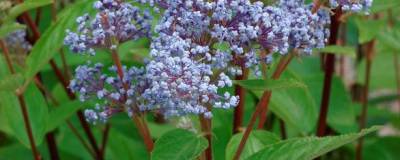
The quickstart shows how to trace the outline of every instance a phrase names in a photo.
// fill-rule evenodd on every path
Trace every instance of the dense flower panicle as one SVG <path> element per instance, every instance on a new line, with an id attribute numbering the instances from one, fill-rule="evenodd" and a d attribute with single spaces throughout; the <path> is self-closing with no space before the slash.
<path id="1" fill-rule="evenodd" d="M 359 12 L 363 12 L 368 13 L 371 6 L 372 6 L 373 0 L 330 0 L 329 2 L 331 6 L 332 7 L 337 8 L 335 7 L 341 6 L 342 10 L 346 11 Z"/>
<path id="2" fill-rule="evenodd" d="M 232 82 L 229 77 L 222 73 L 214 79 L 215 74 L 212 69 L 211 59 L 207 57 L 208 49 L 202 47 L 188 39 L 183 39 L 176 33 L 171 35 L 161 34 L 153 43 L 151 53 L 153 59 L 146 65 L 146 78 L 151 82 L 148 89 L 143 93 L 143 97 L 148 103 L 141 106 L 141 110 L 146 110 L 159 109 L 166 117 L 193 114 L 202 114 L 207 117 L 211 117 L 211 106 L 222 108 L 228 108 L 236 106 L 238 102 L 238 97 L 232 96 L 227 93 L 223 96 L 218 95 L 218 89 L 227 86 L 232 86 Z"/>
<path id="3" fill-rule="evenodd" d="M 290 15 L 280 8 L 274 7 L 266 7 L 264 10 L 260 27 L 261 27 L 261 33 L 259 37 L 258 38 L 259 42 L 264 48 L 269 50 L 273 52 L 277 52 L 282 54 L 286 54 L 288 51 L 289 47 L 288 38 L 289 40 L 289 35 L 291 28 L 289 27 L 290 25 L 290 19 L 287 17 Z"/>
<path id="4" fill-rule="evenodd" d="M 99 11 L 93 20 L 91 20 L 90 16 L 87 14 L 77 18 L 78 28 L 76 33 L 69 30 L 67 30 L 67 35 L 64 41 L 65 45 L 68 45 L 73 52 L 80 53 L 87 53 L 94 55 L 95 53 L 94 48 L 104 48 L 115 49 L 117 44 L 130 40 L 135 40 L 141 37 L 148 37 L 150 34 L 151 15 L 147 12 L 141 13 L 140 9 L 131 5 L 128 3 L 123 3 L 117 0 L 102 0 L 94 2 L 94 7 Z"/>
<path id="5" fill-rule="evenodd" d="M 291 49 L 297 49 L 302 52 L 307 54 L 311 54 L 313 48 L 323 48 L 329 36 L 329 31 L 328 27 L 330 23 L 330 17 L 328 11 L 322 10 L 318 10 L 316 14 L 311 13 L 311 6 L 308 6 L 303 3 L 300 3 L 300 1 L 296 1 L 297 6 L 292 3 L 286 7 L 286 5 L 280 6 L 289 14 L 290 20 L 290 32 L 288 41 Z M 279 3 L 282 4 L 287 4 L 285 3 Z"/>
<path id="6" fill-rule="evenodd" d="M 112 76 L 102 74 L 103 65 L 97 64 L 93 66 L 85 65 L 78 67 L 76 71 L 76 77 L 71 83 L 71 90 L 80 94 L 80 100 L 98 99 L 103 102 L 96 105 L 95 109 L 84 111 L 89 121 L 104 121 L 113 113 L 125 111 L 131 116 L 137 112 L 158 110 L 167 117 L 195 114 L 211 117 L 211 108 L 228 108 L 235 107 L 239 101 L 239 97 L 228 93 L 218 93 L 219 89 L 232 86 L 232 81 L 230 77 L 241 75 L 243 68 L 250 68 L 255 75 L 260 76 L 261 72 L 259 68 L 261 63 L 268 64 L 272 61 L 273 53 L 285 54 L 292 50 L 296 50 L 302 53 L 310 54 L 314 48 L 323 48 L 329 36 L 330 14 L 326 9 L 321 9 L 312 14 L 312 4 L 307 6 L 303 0 L 280 0 L 274 5 L 266 6 L 260 1 L 252 2 L 248 0 L 217 0 L 213 1 L 197 0 L 136 0 L 141 3 L 147 3 L 151 6 L 163 8 L 159 22 L 155 27 L 156 37 L 152 37 L 150 59 L 146 61 L 144 69 L 123 67 L 124 77 L 121 81 L 117 76 L 115 67 L 111 67 Z M 118 0 L 103 0 L 95 2 L 94 7 L 100 11 L 91 22 L 89 15 L 85 15 L 76 19 L 79 25 L 77 33 L 69 31 L 64 43 L 70 46 L 72 51 L 80 53 L 88 52 L 93 55 L 95 47 L 114 49 L 122 42 L 148 36 L 150 32 L 150 15 L 146 13 L 141 14 L 139 9 Z M 371 0 L 353 2 L 353 1 L 338 0 L 330 3 L 335 6 L 340 5 L 353 11 L 364 10 L 370 6 Z"/>
<path id="7" fill-rule="evenodd" d="M 76 69 L 75 78 L 70 83 L 70 88 L 72 92 L 79 93 L 79 99 L 82 101 L 96 100 L 98 102 L 95 110 L 89 110 L 85 112 L 88 120 L 93 121 L 100 120 L 104 122 L 113 114 L 118 112 L 127 111 L 130 116 L 132 116 L 134 106 L 138 104 L 140 100 L 140 94 L 144 89 L 143 76 L 144 70 L 134 67 L 129 68 L 123 67 L 124 77 L 122 81 L 117 75 L 117 71 L 115 66 L 108 68 L 112 75 L 103 74 L 103 65 L 99 63 L 93 65 L 89 63 L 89 64 L 80 66 Z"/>

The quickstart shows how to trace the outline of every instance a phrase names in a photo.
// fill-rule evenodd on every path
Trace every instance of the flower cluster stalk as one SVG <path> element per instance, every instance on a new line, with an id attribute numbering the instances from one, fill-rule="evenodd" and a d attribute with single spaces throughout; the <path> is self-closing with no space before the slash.
<path id="1" fill-rule="evenodd" d="M 33 156 L 35 160 L 40 160 L 41 158 L 41 156 L 36 146 L 36 144 L 34 140 L 31 124 L 30 124 L 28 112 L 25 100 L 23 96 L 24 95 L 18 95 L 18 100 L 20 104 L 20 108 L 22 112 L 23 119 L 26 131 L 29 141 Z M 13 67 L 10 56 L 9 52 L 3 40 L 0 40 L 0 46 L 3 52 L 5 58 L 7 62 L 8 67 L 11 74 L 15 74 L 15 70 Z"/>
<path id="2" fill-rule="evenodd" d="M 78 112 L 77 110 L 77 115 L 82 126 L 85 132 L 94 151 L 96 152 L 97 156 L 101 155 L 100 154 L 97 144 L 92 132 L 91 131 L 89 126 L 85 120 L 84 116 L 81 110 L 79 110 Z M 64 89 L 67 93 L 68 97 L 72 100 L 76 98 L 74 94 L 68 89 L 68 82 L 63 75 L 61 71 L 57 66 L 57 65 L 53 59 L 52 58 L 49 62 L 58 79 L 62 84 L 64 88 Z M 41 35 L 39 30 L 37 26 L 33 21 L 29 14 L 23 12 L 22 17 L 24 19 L 28 26 L 32 31 L 34 39 L 34 43 L 35 42 L 39 39 Z M 19 0 L 18 3 L 23 3 L 23 0 Z"/>

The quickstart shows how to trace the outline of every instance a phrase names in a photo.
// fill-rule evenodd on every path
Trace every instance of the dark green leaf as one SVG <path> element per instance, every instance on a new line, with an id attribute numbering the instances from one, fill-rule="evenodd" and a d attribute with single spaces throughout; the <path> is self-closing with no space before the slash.
<path id="1" fill-rule="evenodd" d="M 14 20 L 16 17 L 23 13 L 32 9 L 34 9 L 43 6 L 53 3 L 53 0 L 28 0 L 24 2 L 15 6 L 12 8 L 10 10 L 7 17 L 6 17 L 4 21 L 6 22 Z"/>
<path id="2" fill-rule="evenodd" d="M 289 159 L 304 160 L 308 160 L 316 158 L 324 154 L 336 149 L 361 137 L 375 131 L 381 127 L 371 127 L 373 128 L 365 129 L 358 133 L 347 134 L 338 136 L 330 136 L 321 138 L 313 137 L 297 138 L 285 140 L 266 147 L 249 158 L 247 159 L 251 160 L 285 160 Z"/>
<path id="3" fill-rule="evenodd" d="M 203 137 L 195 134 L 189 131 L 184 130 L 180 129 L 176 129 L 167 133 L 157 140 L 155 144 L 154 150 L 152 151 L 151 158 L 153 160 L 163 160 L 167 159 L 180 160 L 188 160 L 197 158 L 202 152 L 202 151 L 206 149 L 208 145 L 207 140 Z"/>
<path id="4" fill-rule="evenodd" d="M 364 148 L 363 151 L 363 159 L 366 160 L 378 160 L 376 159 L 383 160 L 396 160 L 400 157 L 400 153 L 397 148 L 400 148 L 400 138 L 398 137 L 380 137 L 380 138 L 371 143 L 366 143 Z"/>
<path id="5" fill-rule="evenodd" d="M 84 105 L 81 101 L 77 100 L 73 100 L 75 101 L 72 101 L 64 103 L 56 108 L 49 113 L 49 118 L 50 120 L 48 121 L 46 131 L 51 131 L 53 130 L 61 124 L 63 123 L 78 110 L 84 106 Z"/>

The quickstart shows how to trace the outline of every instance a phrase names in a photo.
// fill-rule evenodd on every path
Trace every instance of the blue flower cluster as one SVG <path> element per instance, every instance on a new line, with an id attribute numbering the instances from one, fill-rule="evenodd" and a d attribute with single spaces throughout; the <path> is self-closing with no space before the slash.
<path id="1" fill-rule="evenodd" d="M 369 12 L 369 8 L 372 6 L 373 0 L 330 0 L 329 2 L 331 6 L 332 7 L 337 8 L 335 7 L 341 6 L 342 10 L 346 11 L 359 12 L 363 12 L 367 13 Z"/>
<path id="2" fill-rule="evenodd" d="M 330 14 L 326 9 L 321 9 L 312 14 L 312 5 L 306 5 L 304 0 L 280 0 L 274 5 L 266 6 L 260 1 L 252 2 L 248 0 L 219 0 L 213 1 L 195 0 L 140 0 L 141 3 L 147 3 L 154 7 L 159 7 L 163 9 L 159 22 L 154 28 L 157 35 L 152 37 L 150 59 L 146 61 L 143 70 L 133 67 L 129 69 L 123 68 L 124 76 L 122 80 L 117 78 L 115 66 L 110 68 L 113 76 L 102 74 L 102 64 L 97 64 L 92 67 L 85 65 L 78 67 L 76 71 L 76 78 L 71 83 L 71 89 L 76 93 L 80 93 L 81 101 L 96 98 L 104 101 L 103 105 L 97 105 L 96 110 L 86 110 L 87 119 L 91 121 L 99 120 L 104 121 L 115 112 L 126 111 L 131 116 L 137 112 L 158 110 L 167 117 L 194 114 L 202 115 L 208 118 L 212 117 L 211 111 L 212 107 L 226 109 L 234 107 L 239 103 L 239 97 L 228 93 L 219 93 L 220 88 L 232 86 L 232 81 L 230 77 L 241 75 L 243 68 L 250 68 L 254 74 L 261 75 L 258 65 L 271 63 L 274 52 L 284 56 L 291 50 L 296 50 L 305 54 L 310 54 L 314 48 L 323 48 L 329 36 Z M 140 37 L 149 36 L 151 28 L 148 21 L 151 17 L 146 13 L 142 15 L 137 8 L 117 0 L 104 0 L 95 2 L 94 7 L 100 11 L 88 26 L 89 15 L 78 18 L 78 33 L 68 32 L 65 42 L 74 52 L 95 54 L 94 47 L 114 49 L 119 44 L 128 40 L 134 40 Z"/>
<path id="3" fill-rule="evenodd" d="M 95 110 L 86 110 L 85 113 L 88 121 L 92 121 L 94 122 L 98 120 L 105 122 L 112 114 L 125 111 L 131 116 L 133 115 L 134 108 L 140 101 L 140 94 L 143 92 L 145 84 L 141 83 L 133 83 L 136 82 L 144 82 L 142 78 L 143 77 L 144 69 L 134 67 L 128 68 L 123 66 L 124 78 L 120 79 L 117 74 L 117 70 L 115 66 L 108 67 L 109 74 L 104 74 L 103 65 L 99 63 L 92 65 L 89 61 L 88 64 L 79 66 L 75 71 L 75 78 L 70 83 L 70 90 L 76 93 L 80 93 L 79 99 L 84 102 L 93 99 L 97 100 L 96 106 Z"/>
<path id="4" fill-rule="evenodd" d="M 102 48 L 115 49 L 118 44 L 129 40 L 133 40 L 150 35 L 151 23 L 151 18 L 150 13 L 145 11 L 142 15 L 139 8 L 133 6 L 128 3 L 123 3 L 118 0 L 103 0 L 94 2 L 94 8 L 100 10 L 92 21 L 88 14 L 78 17 L 76 21 L 78 25 L 77 33 L 67 30 L 67 36 L 65 37 L 64 44 L 70 47 L 73 52 L 80 53 L 88 53 L 95 56 L 95 52 L 94 48 Z"/>
<path id="5" fill-rule="evenodd" d="M 7 35 L 7 36 L 5 39 L 6 42 L 8 47 L 11 51 L 13 53 L 20 53 L 21 50 L 24 53 L 28 52 L 32 47 L 32 45 L 27 41 L 26 40 L 26 30 L 17 30 L 13 32 Z"/>
<path id="6" fill-rule="evenodd" d="M 182 39 L 176 31 L 175 34 L 169 35 L 162 33 L 159 38 L 155 39 L 152 45 L 151 55 L 153 59 L 146 65 L 146 77 L 151 83 L 148 89 L 143 93 L 143 97 L 149 102 L 145 105 L 142 105 L 142 110 L 147 110 L 160 109 L 165 116 L 173 116 L 191 114 L 203 114 L 207 117 L 211 117 L 211 106 L 222 108 L 228 108 L 236 106 L 238 102 L 238 96 L 232 96 L 227 92 L 222 96 L 218 95 L 218 88 L 222 88 L 226 86 L 232 86 L 232 82 L 229 77 L 222 72 L 213 71 L 212 64 L 213 59 L 211 57 L 209 46 L 202 46 L 193 42 L 189 39 Z"/>

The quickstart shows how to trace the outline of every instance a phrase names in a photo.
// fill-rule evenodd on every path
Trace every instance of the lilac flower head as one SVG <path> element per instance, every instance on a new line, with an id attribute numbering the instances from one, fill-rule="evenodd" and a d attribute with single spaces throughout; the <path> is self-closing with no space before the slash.
<path id="1" fill-rule="evenodd" d="M 198 44 L 194 43 L 189 39 L 183 39 L 176 33 L 171 35 L 162 34 L 153 42 L 151 54 L 153 59 L 146 65 L 146 77 L 151 83 L 149 88 L 143 93 L 143 97 L 147 100 L 147 104 L 142 106 L 142 110 L 159 109 L 167 117 L 174 116 L 178 116 L 190 114 L 202 114 L 207 117 L 211 117 L 211 106 L 222 108 L 229 108 L 237 105 L 238 97 L 229 95 L 225 96 L 220 96 L 217 92 L 219 88 L 232 85 L 231 79 L 222 73 L 215 79 L 213 77 L 215 74 L 211 68 L 211 59 L 207 59 L 205 55 L 209 54 L 206 50 L 195 52 L 191 52 L 193 48 L 199 48 Z"/>
<path id="2" fill-rule="evenodd" d="M 313 48 L 323 48 L 329 36 L 329 31 L 327 28 L 330 23 L 330 16 L 328 12 L 324 10 L 320 9 L 314 15 L 311 11 L 312 5 L 305 5 L 303 1 L 299 0 L 281 0 L 279 4 L 281 8 L 283 8 L 288 15 L 287 16 L 290 20 L 290 31 L 288 40 L 290 48 L 295 49 L 307 54 L 311 54 Z"/>
<path id="3" fill-rule="evenodd" d="M 144 90 L 143 76 L 144 70 L 133 67 L 129 68 L 123 67 L 124 79 L 122 80 L 117 76 L 117 72 L 114 66 L 110 67 L 109 70 L 111 75 L 103 74 L 103 65 L 99 63 L 93 65 L 89 62 L 88 64 L 79 66 L 75 71 L 75 79 L 71 80 L 69 88 L 70 87 L 71 91 L 79 94 L 79 99 L 82 101 L 97 101 L 96 109 L 94 110 L 87 111 L 87 119 L 91 121 L 98 120 L 105 122 L 112 114 L 125 111 L 132 116 L 132 108 L 140 102 L 139 93 Z"/>
<path id="4" fill-rule="evenodd" d="M 72 51 L 76 53 L 82 53 L 89 52 L 89 54 L 94 55 L 94 48 L 98 47 L 103 48 L 114 49 L 117 44 L 130 40 L 135 40 L 141 37 L 149 36 L 151 27 L 150 23 L 151 16 L 146 12 L 142 14 L 139 8 L 133 6 L 128 3 L 124 3 L 118 0 L 102 0 L 94 2 L 94 7 L 99 11 L 92 21 L 88 13 L 82 16 L 77 18 L 78 27 L 77 32 L 73 32 L 67 29 L 67 36 L 65 37 L 64 44 L 69 46 Z"/>
<path id="5" fill-rule="evenodd" d="M 331 7 L 335 8 L 339 6 L 341 6 L 342 10 L 346 11 L 357 12 L 363 12 L 368 13 L 371 6 L 372 6 L 373 0 L 329 0 Z"/>

